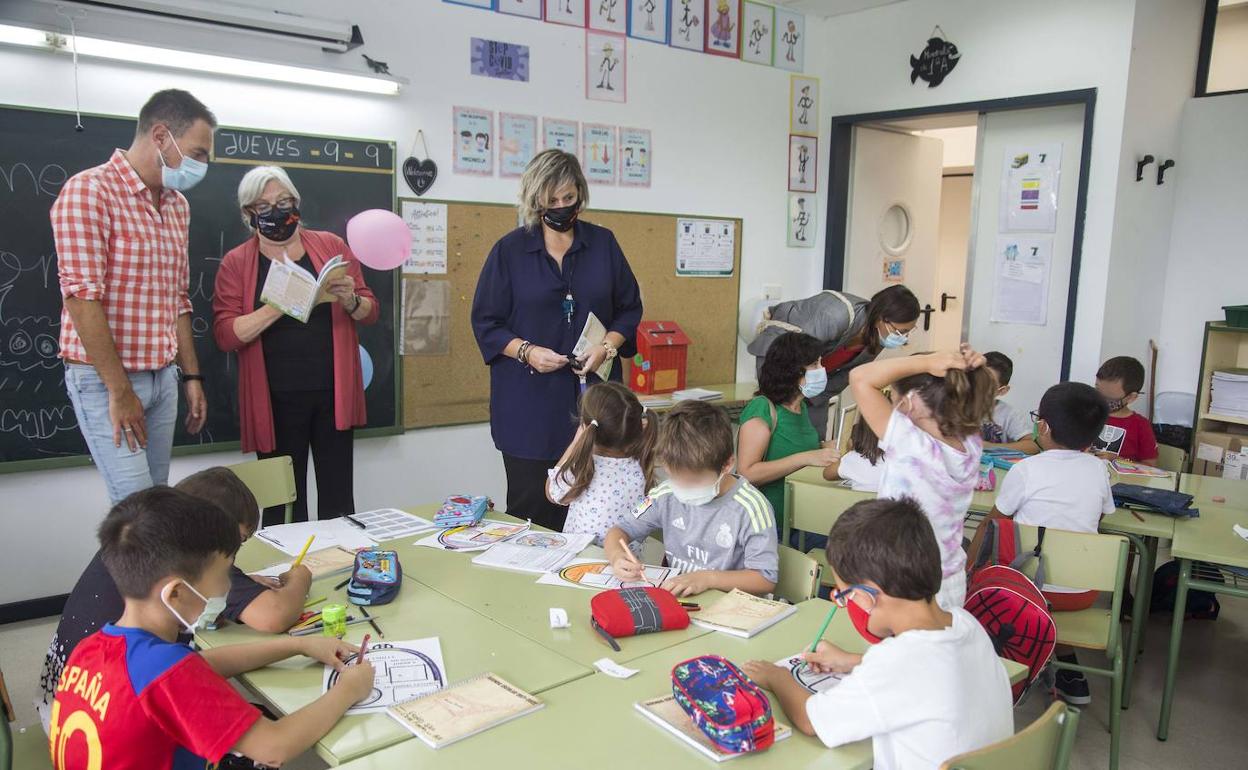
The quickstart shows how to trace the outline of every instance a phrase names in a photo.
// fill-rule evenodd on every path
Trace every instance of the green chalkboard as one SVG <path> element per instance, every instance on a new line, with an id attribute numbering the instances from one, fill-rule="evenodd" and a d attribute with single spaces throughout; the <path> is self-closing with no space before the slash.
<path id="1" fill-rule="evenodd" d="M 81 170 L 106 162 L 114 148 L 130 146 L 135 124 L 133 118 L 83 115 L 84 131 L 76 131 L 73 113 L 0 106 L 0 472 L 87 462 L 87 451 L 65 391 L 58 343 L 61 302 L 49 210 L 64 182 Z M 180 414 L 174 452 L 210 451 L 238 446 L 237 357 L 217 350 L 211 334 L 211 303 L 217 267 L 223 255 L 250 236 L 238 214 L 236 192 L 239 179 L 254 165 L 271 163 L 285 167 L 301 193 L 303 218 L 307 227 L 332 231 L 344 237 L 346 221 L 357 212 L 372 208 L 395 209 L 395 151 L 391 142 L 221 127 L 215 135 L 213 159 L 206 179 L 187 194 L 191 209 L 189 252 L 196 349 L 208 384 L 209 422 L 198 437 L 184 433 Z M 361 344 L 372 363 L 373 376 L 366 391 L 369 433 L 400 431 L 395 323 L 396 275 L 365 269 L 365 280 L 381 302 L 381 321 L 360 329 Z"/>

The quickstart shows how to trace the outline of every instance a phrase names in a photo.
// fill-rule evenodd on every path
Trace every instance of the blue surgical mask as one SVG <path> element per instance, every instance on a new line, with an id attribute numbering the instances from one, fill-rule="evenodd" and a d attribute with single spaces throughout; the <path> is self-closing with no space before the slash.
<path id="1" fill-rule="evenodd" d="M 719 485 L 723 478 L 722 473 L 713 484 L 701 487 L 687 488 L 678 486 L 673 482 L 672 487 L 673 496 L 682 504 L 693 506 L 700 506 L 710 502 L 719 494 Z"/>
<path id="2" fill-rule="evenodd" d="M 821 366 L 813 369 L 807 369 L 805 373 L 805 381 L 800 387 L 802 395 L 807 398 L 814 398 L 822 394 L 826 388 L 828 379 L 826 371 Z"/>
<path id="3" fill-rule="evenodd" d="M 187 581 L 180 581 L 197 596 L 205 602 L 204 608 L 194 622 L 188 623 L 168 601 L 166 597 L 172 583 L 168 584 L 161 592 L 160 597 L 162 602 L 166 607 L 182 625 L 187 634 L 194 634 L 196 629 L 210 625 L 226 608 L 226 596 L 212 597 L 206 597 Z"/>
<path id="4" fill-rule="evenodd" d="M 182 160 L 179 166 L 175 168 L 169 166 L 165 161 L 162 153 L 158 152 L 158 157 L 160 158 L 162 186 L 169 189 L 185 192 L 193 188 L 205 177 L 208 167 L 208 163 L 184 156 L 175 139 L 170 134 L 170 139 Z"/>
<path id="5" fill-rule="evenodd" d="M 887 335 L 881 337 L 881 344 L 883 348 L 888 349 L 900 348 L 908 343 L 908 336 L 894 330 Z"/>

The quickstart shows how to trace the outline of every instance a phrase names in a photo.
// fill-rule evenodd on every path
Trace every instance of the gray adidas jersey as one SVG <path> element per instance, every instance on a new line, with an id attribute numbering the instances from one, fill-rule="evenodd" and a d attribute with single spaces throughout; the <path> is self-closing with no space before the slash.
<path id="1" fill-rule="evenodd" d="M 617 525 L 634 540 L 641 540 L 656 529 L 662 531 L 668 564 L 682 573 L 700 570 L 755 570 L 772 582 L 778 581 L 778 558 L 776 524 L 773 509 L 763 494 L 743 478 L 734 476 L 731 491 L 704 505 L 692 506 L 679 502 L 672 492 L 670 481 L 659 484 L 639 506 L 632 517 L 626 517 Z"/>

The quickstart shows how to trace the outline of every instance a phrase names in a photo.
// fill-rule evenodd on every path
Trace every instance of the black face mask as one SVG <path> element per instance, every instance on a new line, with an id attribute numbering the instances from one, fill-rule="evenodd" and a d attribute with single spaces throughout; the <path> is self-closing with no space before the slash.
<path id="1" fill-rule="evenodd" d="M 284 242 L 293 237 L 297 229 L 301 218 L 298 207 L 292 207 L 288 212 L 275 207 L 265 215 L 251 214 L 251 224 L 262 236 L 271 241 L 278 242 Z"/>
<path id="2" fill-rule="evenodd" d="M 567 206 L 555 208 L 549 208 L 542 214 L 542 221 L 552 229 L 558 232 L 566 232 L 572 228 L 578 215 L 579 202 Z"/>

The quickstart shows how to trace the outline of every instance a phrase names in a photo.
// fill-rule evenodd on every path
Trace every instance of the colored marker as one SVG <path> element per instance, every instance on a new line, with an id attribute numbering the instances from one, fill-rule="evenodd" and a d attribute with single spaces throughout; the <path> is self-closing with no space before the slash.
<path id="1" fill-rule="evenodd" d="M 810 652 L 815 652 L 819 641 L 822 640 L 824 634 L 837 610 L 837 606 L 834 602 L 824 622 L 814 640 L 810 648 Z"/>

